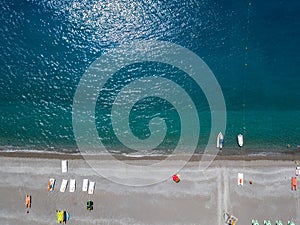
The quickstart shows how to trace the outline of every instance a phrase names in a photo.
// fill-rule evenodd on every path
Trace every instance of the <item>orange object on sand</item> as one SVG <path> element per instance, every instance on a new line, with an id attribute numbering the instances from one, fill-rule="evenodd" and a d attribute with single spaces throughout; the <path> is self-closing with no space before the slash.
<path id="1" fill-rule="evenodd" d="M 293 190 L 297 190 L 297 178 L 296 177 L 292 177 L 292 185 L 291 189 Z"/>
<path id="2" fill-rule="evenodd" d="M 31 196 L 30 195 L 26 195 L 25 204 L 26 208 L 30 208 L 31 206 Z"/>

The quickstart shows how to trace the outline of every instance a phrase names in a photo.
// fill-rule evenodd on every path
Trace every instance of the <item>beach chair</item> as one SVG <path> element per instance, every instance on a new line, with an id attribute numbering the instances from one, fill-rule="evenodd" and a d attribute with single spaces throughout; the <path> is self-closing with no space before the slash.
<path id="1" fill-rule="evenodd" d="M 75 192 L 76 186 L 76 180 L 74 179 L 70 179 L 69 193 L 70 192 Z"/>
<path id="2" fill-rule="evenodd" d="M 252 225 L 259 225 L 259 224 L 258 220 L 256 220 L 252 219 Z"/>
<path id="3" fill-rule="evenodd" d="M 296 225 L 294 222 L 290 221 L 288 221 L 287 225 Z"/>
<path id="4" fill-rule="evenodd" d="M 55 183 L 55 179 L 54 178 L 50 178 L 48 182 L 48 191 L 53 191 Z"/>
<path id="5" fill-rule="evenodd" d="M 88 190 L 88 194 L 93 194 L 94 193 L 95 183 L 96 182 L 90 182 L 89 185 Z"/>
<path id="6" fill-rule="evenodd" d="M 88 183 L 89 183 L 88 179 L 83 179 L 82 191 L 86 192 L 88 189 Z"/>
<path id="7" fill-rule="evenodd" d="M 243 173 L 238 173 L 238 184 L 239 186 L 243 186 Z"/>
<path id="8" fill-rule="evenodd" d="M 282 221 L 280 220 L 276 220 L 275 224 L 278 225 L 283 225 Z"/>
<path id="9" fill-rule="evenodd" d="M 31 208 L 31 195 L 26 195 L 25 202 L 25 207 L 27 208 Z"/>
<path id="10" fill-rule="evenodd" d="M 295 170 L 295 175 L 298 176 L 300 175 L 300 167 L 298 165 Z"/>
<path id="11" fill-rule="evenodd" d="M 66 215 L 65 211 L 57 211 L 57 222 L 60 223 L 66 223 Z"/>
<path id="12" fill-rule="evenodd" d="M 63 179 L 61 184 L 60 191 L 61 192 L 65 192 L 66 188 L 67 188 L 68 180 Z"/>
<path id="13" fill-rule="evenodd" d="M 291 186 L 292 184 L 291 189 L 296 191 L 297 189 L 297 178 L 296 177 L 292 177 L 292 181 L 291 184 L 292 182 Z"/>
<path id="14" fill-rule="evenodd" d="M 270 220 L 264 220 L 264 225 L 272 225 Z"/>
<path id="15" fill-rule="evenodd" d="M 237 223 L 238 219 L 238 218 L 228 213 L 225 213 L 224 218 L 225 216 L 225 223 L 228 225 L 235 225 Z"/>
<path id="16" fill-rule="evenodd" d="M 62 166 L 62 173 L 67 173 L 68 169 L 68 161 L 66 160 L 62 160 L 61 164 Z"/>
<path id="17" fill-rule="evenodd" d="M 69 213 L 65 211 L 65 219 L 67 222 L 70 218 L 70 214 Z M 65 221 L 65 223 L 66 223 L 66 222 Z"/>

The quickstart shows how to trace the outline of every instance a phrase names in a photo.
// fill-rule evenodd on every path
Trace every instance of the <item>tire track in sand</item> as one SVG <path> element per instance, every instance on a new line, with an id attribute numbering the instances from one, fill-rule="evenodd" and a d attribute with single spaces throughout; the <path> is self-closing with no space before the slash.
<path id="1" fill-rule="evenodd" d="M 218 220 L 218 225 L 224 225 L 224 213 L 228 211 L 228 204 L 230 200 L 229 197 L 229 181 L 228 172 L 226 168 L 222 167 L 221 166 L 218 170 L 217 179 L 217 185 L 218 193 L 217 200 L 218 198 L 217 206 L 218 210 L 217 214 Z"/>

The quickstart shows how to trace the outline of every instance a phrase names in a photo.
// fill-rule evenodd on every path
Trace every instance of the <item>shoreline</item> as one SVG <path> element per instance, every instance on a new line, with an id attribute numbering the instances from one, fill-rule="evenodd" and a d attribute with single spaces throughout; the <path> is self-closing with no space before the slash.
<path id="1" fill-rule="evenodd" d="M 55 152 L 35 152 L 31 151 L 29 152 L 13 151 L 7 152 L 3 151 L 5 152 L 0 152 L 0 157 L 25 158 L 30 158 L 53 159 L 64 159 L 73 160 L 82 159 L 82 160 L 86 159 L 107 160 L 111 160 L 111 155 L 118 160 L 122 161 L 131 160 L 165 160 L 168 156 L 161 155 L 145 156 L 140 155 L 136 156 L 117 154 L 84 155 L 80 153 L 67 153 L 61 152 L 63 153 Z M 248 161 L 264 160 L 281 161 L 291 161 L 300 160 L 300 152 L 278 153 L 265 153 L 267 152 L 254 154 L 253 153 L 249 154 L 241 154 L 231 155 L 222 153 L 217 155 L 213 160 L 225 160 Z M 203 154 L 193 154 L 189 161 L 194 162 L 200 161 Z M 177 160 L 186 159 L 185 155 L 171 155 L 168 160 Z"/>

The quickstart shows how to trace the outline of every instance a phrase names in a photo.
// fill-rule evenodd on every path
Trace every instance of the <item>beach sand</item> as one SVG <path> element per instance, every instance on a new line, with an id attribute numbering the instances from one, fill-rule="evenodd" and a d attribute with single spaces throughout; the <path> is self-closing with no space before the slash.
<path id="1" fill-rule="evenodd" d="M 174 183 L 171 178 L 159 183 L 143 187 L 124 186 L 113 182 L 100 176 L 80 157 L 70 157 L 68 173 L 61 174 L 61 158 L 68 158 L 68 156 L 44 157 L 17 157 L 0 157 L 0 225 L 8 225 L 57 224 L 56 217 L 56 210 L 67 210 L 70 214 L 70 219 L 66 224 L 117 224 L 143 225 L 150 224 L 208 224 L 219 225 L 224 224 L 223 212 L 230 212 L 239 219 L 238 224 L 244 225 L 251 224 L 251 219 L 257 219 L 262 225 L 264 219 L 269 219 L 274 225 L 276 220 L 281 219 L 285 225 L 289 219 L 300 225 L 300 190 L 291 191 L 291 178 L 295 173 L 295 160 L 289 160 L 216 160 L 204 171 L 200 171 L 197 160 L 189 162 L 180 172 L 182 179 L 179 183 Z M 69 186 L 64 194 L 59 191 L 62 179 L 76 179 L 76 189 L 75 193 L 69 193 Z M 96 182 L 94 195 L 89 195 L 81 190 L 83 177 Z M 27 214 L 25 207 L 25 194 L 32 195 L 32 206 Z M 47 190 L 47 182 L 52 177 L 57 179 L 53 193 Z M 100 165 L 111 171 L 117 169 L 110 166 L 109 160 L 99 160 Z M 237 176 L 238 172 L 244 173 L 244 187 L 238 186 Z M 86 211 L 86 203 L 89 199 L 94 202 L 94 211 Z M 174 160 L 169 163 L 168 167 L 175 168 L 178 161 Z M 150 163 L 145 160 L 137 160 L 139 164 Z M 155 176 L 155 173 L 148 176 Z M 253 183 L 249 184 L 250 179 Z"/>

